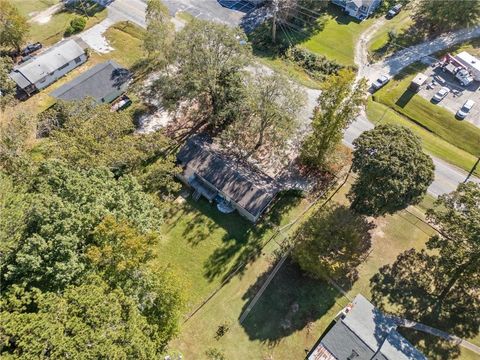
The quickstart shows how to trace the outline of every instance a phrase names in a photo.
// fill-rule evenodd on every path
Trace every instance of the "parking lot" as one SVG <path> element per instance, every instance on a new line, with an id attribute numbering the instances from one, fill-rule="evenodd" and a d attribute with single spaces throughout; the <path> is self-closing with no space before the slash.
<path id="1" fill-rule="evenodd" d="M 447 72 L 444 72 L 440 66 L 433 66 L 422 72 L 429 77 L 419 92 L 419 95 L 430 101 L 437 91 L 438 92 L 444 86 L 450 89 L 450 93 L 436 105 L 446 108 L 454 114 L 458 111 L 467 100 L 473 100 L 475 104 L 467 116 L 463 121 L 468 121 L 480 127 L 480 82 L 476 81 L 464 88 L 453 75 Z"/>

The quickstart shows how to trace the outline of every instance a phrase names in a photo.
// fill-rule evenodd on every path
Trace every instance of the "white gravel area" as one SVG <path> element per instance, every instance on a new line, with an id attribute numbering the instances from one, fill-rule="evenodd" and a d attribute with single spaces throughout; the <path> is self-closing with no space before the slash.
<path id="1" fill-rule="evenodd" d="M 114 22 L 108 18 L 98 24 L 87 30 L 81 33 L 79 36 L 82 40 L 86 42 L 91 49 L 99 53 L 107 53 L 113 50 L 113 47 L 111 47 L 104 35 L 105 32 Z"/>

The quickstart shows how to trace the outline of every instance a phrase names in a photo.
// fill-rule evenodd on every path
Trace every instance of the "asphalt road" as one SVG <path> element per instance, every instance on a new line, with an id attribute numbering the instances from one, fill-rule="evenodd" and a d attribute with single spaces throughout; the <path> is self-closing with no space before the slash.
<path id="1" fill-rule="evenodd" d="M 366 54 L 366 45 L 370 36 L 372 36 L 375 30 L 382 26 L 384 19 L 375 24 L 361 36 L 357 44 L 355 59 L 359 69 L 359 74 L 368 78 L 371 82 L 381 74 L 395 75 L 405 67 L 424 58 L 429 54 L 440 51 L 471 38 L 480 36 L 480 27 L 458 31 L 401 51 L 381 62 L 371 65 L 368 62 Z M 215 21 L 235 26 L 240 25 L 245 15 L 242 11 L 226 9 L 216 0 L 163 0 L 173 16 L 177 11 L 185 11 L 200 19 Z M 429 193 L 436 196 L 455 190 L 458 184 L 464 181 L 467 177 L 467 173 L 460 169 L 437 158 L 433 158 L 435 166 L 435 179 L 429 188 Z M 129 20 L 145 28 L 145 11 L 146 7 L 145 0 L 113 0 L 108 7 L 109 11 L 109 18 L 114 21 Z M 344 143 L 348 146 L 352 146 L 352 141 L 365 131 L 372 129 L 374 125 L 369 121 L 363 112 L 351 125 L 344 134 Z M 302 114 L 303 120 L 308 121 L 315 105 L 315 99 L 318 95 L 318 91 L 306 88 L 305 90 L 309 93 L 309 100 L 305 110 Z M 480 179 L 471 176 L 470 181 L 480 183 Z"/>

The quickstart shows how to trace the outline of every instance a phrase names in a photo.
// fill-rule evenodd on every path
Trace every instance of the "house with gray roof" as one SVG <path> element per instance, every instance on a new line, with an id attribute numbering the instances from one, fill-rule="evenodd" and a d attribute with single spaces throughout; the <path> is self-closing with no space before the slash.
<path id="1" fill-rule="evenodd" d="M 92 98 L 98 103 L 111 103 L 125 92 L 131 79 L 131 73 L 113 60 L 110 60 L 103 63 L 99 64 L 84 72 L 71 81 L 67 83 L 50 93 L 51 96 L 59 100 L 64 100 L 71 101 L 84 99 L 88 97 Z"/>
<path id="2" fill-rule="evenodd" d="M 377 9 L 381 2 L 381 0 L 331 0 L 332 3 L 341 7 L 342 7 L 347 14 L 360 20 L 364 20 L 374 13 L 375 10 Z"/>
<path id="3" fill-rule="evenodd" d="M 18 88 L 22 90 L 29 96 L 35 92 L 48 86 L 75 68 L 87 61 L 88 57 L 85 51 L 87 45 L 80 39 L 70 39 L 61 42 L 40 53 L 31 59 L 19 65 L 15 66 L 10 74 L 11 79 L 16 83 Z"/>
<path id="4" fill-rule="evenodd" d="M 250 221 L 256 222 L 267 209 L 276 197 L 278 190 L 274 180 L 256 168 L 244 166 L 215 150 L 207 142 L 197 139 L 189 139 L 177 154 L 177 159 L 184 171 L 179 177 L 182 181 L 195 190 L 193 198 L 197 199 L 201 196 L 205 197 L 208 201 L 226 204 Z"/>
<path id="5" fill-rule="evenodd" d="M 366 298 L 359 294 L 340 314 L 338 319 L 331 329 L 321 338 L 307 356 L 307 360 L 426 360 L 428 359 L 396 330 L 398 325 L 393 317 L 383 313 L 369 302 Z"/>

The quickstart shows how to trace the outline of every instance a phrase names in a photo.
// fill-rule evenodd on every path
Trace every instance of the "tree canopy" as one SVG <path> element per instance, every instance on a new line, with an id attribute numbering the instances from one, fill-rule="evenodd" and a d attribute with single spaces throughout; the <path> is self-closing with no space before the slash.
<path id="1" fill-rule="evenodd" d="M 16 90 L 16 86 L 15 82 L 11 79 L 9 75 L 13 67 L 13 61 L 8 57 L 0 57 L 0 110 L 4 111 L 6 107 L 13 104 L 15 100 Z"/>
<path id="2" fill-rule="evenodd" d="M 243 85 L 243 75 L 251 57 L 251 49 L 247 42 L 243 31 L 221 24 L 194 19 L 188 23 L 176 36 L 172 57 L 172 63 L 165 71 L 156 84 L 161 91 L 162 103 L 170 109 L 177 109 L 180 103 L 187 102 L 196 103 L 199 110 L 205 114 L 206 121 L 213 126 L 219 126 L 236 116 L 237 103 L 239 90 Z"/>
<path id="3" fill-rule="evenodd" d="M 9 47 L 19 51 L 24 42 L 29 30 L 29 26 L 27 20 L 9 0 L 0 0 L 0 46 Z"/>
<path id="4" fill-rule="evenodd" d="M 294 259 L 304 271 L 314 278 L 323 278 L 327 276 L 335 278 L 347 278 L 352 281 L 356 279 L 357 273 L 356 268 L 370 247 L 370 232 L 371 226 L 363 216 L 356 214 L 346 207 L 337 205 L 318 212 L 311 217 L 298 231 L 295 240 L 296 245 L 292 254 Z"/>
<path id="5" fill-rule="evenodd" d="M 253 78 L 248 78 L 245 93 L 242 115 L 237 121 L 232 122 L 222 135 L 222 139 L 226 146 L 231 148 L 241 156 L 247 158 L 264 147 L 268 148 L 270 154 L 284 152 L 288 147 L 287 143 L 297 131 L 298 125 L 298 114 L 305 102 L 305 93 L 285 78 L 279 75 L 258 74 Z"/>
<path id="6" fill-rule="evenodd" d="M 111 290 L 104 282 L 96 277 L 81 285 L 67 287 L 63 293 L 43 293 L 37 289 L 26 291 L 17 286 L 12 287 L 7 293 L 3 293 L 0 303 L 0 316 L 2 320 L 0 336 L 3 340 L 0 354 L 12 359 L 34 359 L 45 358 L 60 359 L 71 358 L 94 359 L 104 358 L 119 359 L 152 359 L 157 357 L 160 350 L 156 344 L 154 330 L 136 306 L 135 302 L 119 289 Z"/>
<path id="7" fill-rule="evenodd" d="M 357 177 L 348 195 L 352 202 L 351 207 L 356 211 L 366 215 L 379 216 L 396 212 L 419 202 L 425 194 L 434 177 L 434 167 L 432 159 L 423 152 L 420 139 L 408 129 L 400 126 L 392 125 L 379 125 L 372 130 L 364 132 L 354 141 L 354 153 L 352 169 L 357 173 Z"/>
<path id="8" fill-rule="evenodd" d="M 89 170 L 73 170 L 61 162 L 53 161 L 41 165 L 26 197 L 26 226 L 20 234 L 20 239 L 1 260 L 2 285 L 3 289 L 10 284 L 22 284 L 28 287 L 34 286 L 43 289 L 61 289 L 78 278 L 85 270 L 83 255 L 84 248 L 90 241 L 91 233 L 106 215 L 111 215 L 119 219 L 128 219 L 141 231 L 154 230 L 158 228 L 162 220 L 162 213 L 133 177 L 126 176 L 116 180 L 111 172 L 104 168 L 97 168 Z"/>
<path id="9" fill-rule="evenodd" d="M 161 55 L 165 58 L 170 53 L 170 49 L 174 36 L 174 28 L 173 24 L 170 20 L 168 9 L 161 0 L 147 0 L 146 19 L 147 26 L 144 39 L 144 47 L 150 57 L 156 57 L 157 59 Z"/>
<path id="10" fill-rule="evenodd" d="M 317 101 L 318 104 L 314 110 L 312 121 L 312 131 L 305 140 L 302 146 L 301 157 L 302 161 L 309 166 L 320 167 L 325 167 L 328 158 L 337 146 L 341 143 L 343 132 L 351 123 L 359 113 L 361 107 L 365 102 L 365 84 L 363 81 L 355 83 L 355 73 L 351 70 L 344 69 L 340 71 L 338 75 L 331 75 L 322 85 L 322 92 Z"/>

